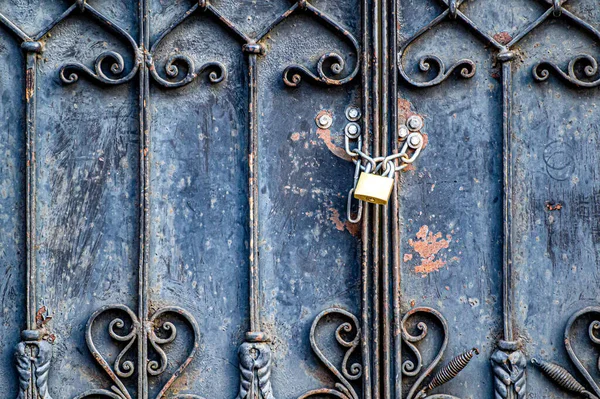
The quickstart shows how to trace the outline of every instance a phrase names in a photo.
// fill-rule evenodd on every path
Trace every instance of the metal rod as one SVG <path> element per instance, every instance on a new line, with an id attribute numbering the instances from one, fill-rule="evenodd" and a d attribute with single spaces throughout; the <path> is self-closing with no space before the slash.
<path id="1" fill-rule="evenodd" d="M 391 314 L 390 282 L 389 241 L 389 211 L 388 207 L 381 207 L 381 259 L 382 281 L 382 339 L 383 343 L 382 347 L 383 373 L 382 371 L 383 388 L 382 397 L 391 399 L 391 323 L 392 319 Z M 388 0 L 381 1 L 381 26 L 380 30 L 381 34 L 381 60 L 380 64 L 381 72 L 381 124 L 381 154 L 388 154 L 389 126 L 389 69 L 388 28 Z"/>
<path id="2" fill-rule="evenodd" d="M 372 206 L 373 221 L 372 230 L 372 249 L 373 253 L 372 257 L 373 279 L 373 336 L 372 340 L 373 348 L 373 399 L 379 399 L 381 396 L 381 331 L 380 326 L 381 322 L 380 313 L 380 243 L 379 235 L 380 221 L 380 207 L 376 206 Z M 373 112 L 372 123 L 373 138 L 372 140 L 373 156 L 377 158 L 380 154 L 380 122 L 381 118 L 380 103 L 380 40 L 381 36 L 380 25 L 381 16 L 380 11 L 380 0 L 374 0 L 372 8 L 373 17 L 372 26 L 373 31 L 372 36 L 372 95 L 373 103 L 372 108 Z"/>
<path id="3" fill-rule="evenodd" d="M 503 221 L 503 307 L 504 329 L 504 339 L 507 341 L 513 341 L 513 322 L 512 317 L 513 313 L 512 282 L 512 187 L 513 181 L 512 158 L 512 133 L 511 129 L 512 113 L 512 61 L 507 61 L 502 64 L 503 100 Z"/>
<path id="4" fill-rule="evenodd" d="M 141 239 L 139 251 L 139 280 L 138 317 L 142 325 L 139 329 L 138 352 L 138 387 L 139 397 L 145 399 L 149 398 L 148 385 L 148 373 L 145 372 L 148 359 L 148 333 L 146 326 L 149 315 L 149 290 L 150 228 L 149 214 L 150 210 L 150 110 L 149 80 L 148 65 L 143 61 L 139 73 L 139 121 L 140 143 L 140 185 L 139 192 L 141 205 L 140 220 L 140 235 Z M 140 31 L 139 44 L 144 54 L 149 47 L 149 9 L 148 0 L 141 0 L 140 5 Z"/>
<path id="5" fill-rule="evenodd" d="M 248 160 L 249 176 L 249 223 L 250 227 L 249 282 L 250 331 L 255 332 L 260 331 L 259 292 L 260 277 L 259 274 L 259 252 L 258 248 L 259 242 L 258 207 L 259 184 L 258 177 L 258 117 L 257 110 L 258 96 L 257 81 L 258 77 L 257 66 L 257 54 L 251 52 L 248 56 L 248 88 L 249 92 L 248 113 L 249 137 L 249 156 Z"/>
<path id="6" fill-rule="evenodd" d="M 361 232 L 361 268 L 362 290 L 361 302 L 362 320 L 362 326 L 361 330 L 362 334 L 361 343 L 363 363 L 363 399 L 371 399 L 371 357 L 370 346 L 371 340 L 370 327 L 370 314 L 371 310 L 370 301 L 370 291 L 369 287 L 370 277 L 370 226 L 369 217 L 371 206 L 365 203 Z M 369 41 L 370 39 L 369 21 L 369 0 L 362 0 L 362 55 L 361 59 L 362 63 L 363 109 L 363 151 L 368 154 L 370 150 L 370 66 Z"/>
<path id="7" fill-rule="evenodd" d="M 26 248 L 27 255 L 26 268 L 27 287 L 26 292 L 27 330 L 36 329 L 37 297 L 36 280 L 37 276 L 36 253 L 35 249 L 37 241 L 36 230 L 36 205 L 37 183 L 36 160 L 36 119 L 37 81 L 36 77 L 37 71 L 37 54 L 30 49 L 26 49 L 26 65 L 25 88 L 26 114 L 26 165 Z M 24 42 L 24 44 L 33 42 Z"/>
<path id="8" fill-rule="evenodd" d="M 392 262 L 392 271 L 393 343 L 393 355 L 394 363 L 393 367 L 394 395 L 395 399 L 402 399 L 402 382 L 401 363 L 402 359 L 401 344 L 401 268 L 400 255 L 401 251 L 400 242 L 400 199 L 399 201 L 400 187 L 399 178 L 395 178 L 391 201 L 392 249 L 391 248 Z M 390 10 L 390 55 L 389 59 L 391 75 L 390 94 L 391 108 L 390 129 L 391 135 L 390 140 L 392 149 L 395 154 L 399 151 L 398 134 L 398 82 L 397 65 L 398 43 L 396 24 L 398 16 L 398 0 L 390 0 L 391 5 Z"/>

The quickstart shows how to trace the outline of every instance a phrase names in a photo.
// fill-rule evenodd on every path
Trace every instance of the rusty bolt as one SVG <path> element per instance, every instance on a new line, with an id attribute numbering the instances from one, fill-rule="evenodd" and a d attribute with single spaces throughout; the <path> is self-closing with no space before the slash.
<path id="1" fill-rule="evenodd" d="M 346 125 L 345 129 L 345 133 L 348 137 L 353 139 L 357 138 L 360 133 L 360 126 L 355 122 L 351 122 Z"/>
<path id="2" fill-rule="evenodd" d="M 407 124 L 408 128 L 412 131 L 417 131 L 423 128 L 423 121 L 420 116 L 414 115 L 408 119 Z"/>
<path id="3" fill-rule="evenodd" d="M 317 118 L 316 122 L 318 127 L 323 129 L 327 129 L 331 127 L 333 121 L 332 117 L 329 114 L 325 113 L 323 114 Z"/>
<path id="4" fill-rule="evenodd" d="M 351 106 L 346 109 L 346 118 L 350 121 L 354 122 L 358 120 L 361 116 L 361 113 L 359 108 L 352 106 Z"/>
<path id="5" fill-rule="evenodd" d="M 408 138 L 409 132 L 409 131 L 407 127 L 406 126 L 402 126 L 399 128 L 398 135 L 400 139 L 406 139 L 407 136 Z"/>

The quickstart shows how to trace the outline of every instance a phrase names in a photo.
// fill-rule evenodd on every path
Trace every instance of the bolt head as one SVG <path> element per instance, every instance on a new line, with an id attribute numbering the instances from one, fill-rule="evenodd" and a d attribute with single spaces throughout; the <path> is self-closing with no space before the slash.
<path id="1" fill-rule="evenodd" d="M 350 121 L 356 121 L 361 118 L 361 113 L 360 109 L 354 106 L 351 106 L 346 109 L 346 118 Z"/>
<path id="2" fill-rule="evenodd" d="M 409 131 L 407 127 L 405 126 L 401 126 L 398 132 L 398 134 L 399 138 L 404 139 L 409 135 Z"/>
<path id="3" fill-rule="evenodd" d="M 327 114 L 322 114 L 317 120 L 317 125 L 321 128 L 329 128 L 332 124 L 333 120 L 331 116 Z"/>
<path id="4" fill-rule="evenodd" d="M 408 119 L 407 124 L 408 128 L 413 131 L 417 131 L 421 129 L 423 126 L 423 121 L 420 116 L 414 115 Z"/>
<path id="5" fill-rule="evenodd" d="M 410 144 L 413 146 L 418 146 L 421 142 L 421 137 L 417 135 L 414 135 L 410 140 Z"/>

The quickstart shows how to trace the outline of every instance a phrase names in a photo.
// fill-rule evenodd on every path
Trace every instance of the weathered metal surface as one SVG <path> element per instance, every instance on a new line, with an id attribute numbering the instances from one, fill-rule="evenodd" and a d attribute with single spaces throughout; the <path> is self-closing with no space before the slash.
<path id="1" fill-rule="evenodd" d="M 600 12 L 594 0 L 513 0 L 506 4 L 489 0 L 309 1 L 66 1 L 0 0 L 0 121 L 1 147 L 0 251 L 0 388 L 16 398 L 82 398 L 95 395 L 119 399 L 177 397 L 299 398 L 330 396 L 346 399 L 560 397 L 571 391 L 591 398 L 600 396 L 598 384 L 597 232 L 597 96 L 600 75 L 594 53 L 600 40 Z M 377 174 L 403 169 L 404 177 L 394 183 L 389 206 L 353 205 L 346 194 L 369 164 Z M 421 138 L 410 154 L 427 153 L 414 165 L 401 155 L 415 133 Z M 539 367 L 525 367 L 532 358 Z"/>

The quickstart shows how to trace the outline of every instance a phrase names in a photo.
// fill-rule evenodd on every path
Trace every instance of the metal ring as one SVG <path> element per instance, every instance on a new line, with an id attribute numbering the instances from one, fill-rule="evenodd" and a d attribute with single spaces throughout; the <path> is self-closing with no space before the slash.
<path id="1" fill-rule="evenodd" d="M 355 189 L 353 188 L 349 191 L 348 195 L 347 204 L 347 218 L 350 223 L 357 223 L 361 220 L 363 211 L 363 202 L 359 200 L 358 203 L 358 208 L 356 217 L 352 218 L 352 201 Z"/>

